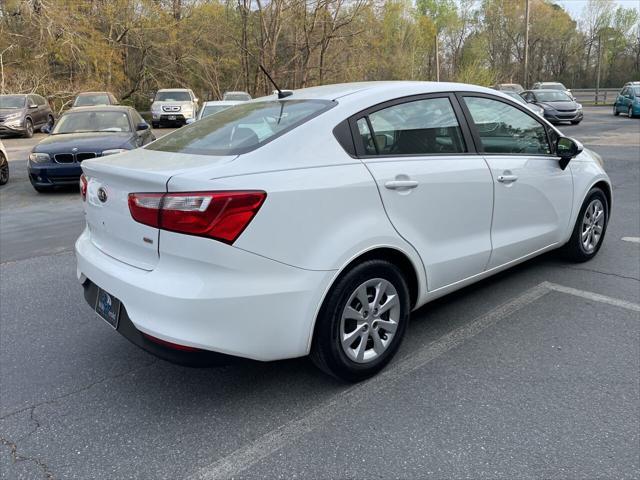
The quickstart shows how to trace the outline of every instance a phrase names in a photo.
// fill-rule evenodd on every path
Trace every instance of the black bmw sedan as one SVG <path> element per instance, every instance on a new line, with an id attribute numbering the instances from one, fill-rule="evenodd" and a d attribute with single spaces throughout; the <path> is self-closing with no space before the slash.
<path id="1" fill-rule="evenodd" d="M 569 122 L 572 124 L 579 124 L 583 118 L 583 110 L 582 105 L 578 103 L 563 91 L 559 90 L 544 89 L 537 89 L 523 92 L 520 94 L 528 103 L 534 104 L 544 109 L 544 118 L 552 123 Z"/>
<path id="2" fill-rule="evenodd" d="M 155 139 L 150 127 L 134 108 L 125 106 L 74 107 L 59 118 L 49 136 L 34 147 L 29 157 L 28 166 L 29 179 L 34 188 L 40 192 L 51 190 L 58 186 L 77 185 L 81 174 L 81 162 L 87 159 L 119 153 L 145 145 Z"/>

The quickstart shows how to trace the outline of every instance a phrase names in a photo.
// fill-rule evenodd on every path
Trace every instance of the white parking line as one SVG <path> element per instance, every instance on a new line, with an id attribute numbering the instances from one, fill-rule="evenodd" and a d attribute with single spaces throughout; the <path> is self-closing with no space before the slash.
<path id="1" fill-rule="evenodd" d="M 622 237 L 621 240 L 627 242 L 635 243 L 639 243 L 640 245 L 640 237 Z"/>
<path id="2" fill-rule="evenodd" d="M 550 292 L 555 291 L 634 311 L 640 311 L 640 305 L 594 293 L 563 286 L 549 282 L 542 282 L 519 296 L 445 335 L 414 353 L 391 365 L 374 378 L 348 388 L 331 399 L 308 412 L 302 417 L 291 421 L 274 430 L 268 432 L 224 457 L 200 469 L 189 477 L 190 480 L 210 480 L 231 478 L 288 445 L 292 444 L 302 436 L 329 422 L 338 412 L 355 405 L 364 399 L 365 395 L 388 388 L 413 371 L 425 365 L 480 333 L 487 328 L 504 319 Z"/>

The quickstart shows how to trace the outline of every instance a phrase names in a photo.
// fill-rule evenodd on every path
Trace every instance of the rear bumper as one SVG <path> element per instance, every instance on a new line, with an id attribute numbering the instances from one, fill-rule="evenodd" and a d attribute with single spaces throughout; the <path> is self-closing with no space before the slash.
<path id="1" fill-rule="evenodd" d="M 85 285 L 97 285 L 120 300 L 125 311 L 122 335 L 139 339 L 139 333 L 129 335 L 126 325 L 129 320 L 135 330 L 172 343 L 228 355 L 266 361 L 297 357 L 306 355 L 317 309 L 334 275 L 334 271 L 308 271 L 285 265 L 221 243 L 222 265 L 194 261 L 163 254 L 153 271 L 146 271 L 125 264 L 105 254 L 94 246 L 86 229 L 76 243 L 77 273 L 79 281 Z M 95 297 L 85 291 L 88 301 L 95 301 Z"/>
<path id="2" fill-rule="evenodd" d="M 29 161 L 28 164 L 28 173 L 31 184 L 40 187 L 67 186 L 78 185 L 79 179 L 82 173 L 81 167 L 79 163 L 69 164 L 42 164 L 44 165 L 35 164 Z"/>

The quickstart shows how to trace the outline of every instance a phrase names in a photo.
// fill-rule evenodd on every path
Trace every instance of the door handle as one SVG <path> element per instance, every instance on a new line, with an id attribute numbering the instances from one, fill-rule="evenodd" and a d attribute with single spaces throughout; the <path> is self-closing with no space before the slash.
<path id="1" fill-rule="evenodd" d="M 399 190 L 412 189 L 418 187 L 418 182 L 413 180 L 395 180 L 391 181 L 387 181 L 385 184 L 385 188 L 392 190 Z"/>
<path id="2" fill-rule="evenodd" d="M 517 181 L 518 177 L 517 175 L 509 174 L 507 175 L 501 175 L 497 177 L 498 182 L 505 183 L 511 183 Z"/>

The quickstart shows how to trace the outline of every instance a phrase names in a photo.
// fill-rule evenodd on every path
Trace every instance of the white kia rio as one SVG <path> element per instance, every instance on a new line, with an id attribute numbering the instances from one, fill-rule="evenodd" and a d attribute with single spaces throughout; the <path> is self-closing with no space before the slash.
<path id="1" fill-rule="evenodd" d="M 87 227 L 76 243 L 77 272 L 88 302 L 106 321 L 135 344 L 165 359 L 185 364 L 208 364 L 222 354 L 266 361 L 310 355 L 321 369 L 344 380 L 357 381 L 379 372 L 399 348 L 412 310 L 434 299 L 559 246 L 572 261 L 586 261 L 596 255 L 604 238 L 612 202 L 610 181 L 597 154 L 590 152 L 512 98 L 488 88 L 452 83 L 382 82 L 334 85 L 298 90 L 287 98 L 267 97 L 234 106 L 131 152 L 83 162 L 82 192 Z"/>

